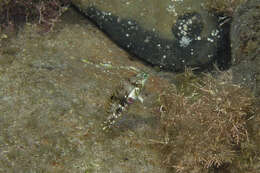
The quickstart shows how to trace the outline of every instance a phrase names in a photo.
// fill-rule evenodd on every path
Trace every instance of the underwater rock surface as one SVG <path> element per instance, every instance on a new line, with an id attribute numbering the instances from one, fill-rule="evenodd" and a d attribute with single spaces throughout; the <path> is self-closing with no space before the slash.
<path id="1" fill-rule="evenodd" d="M 102 128 L 102 124 L 109 116 L 107 105 L 116 104 L 110 98 L 120 85 L 121 82 L 127 81 L 138 74 L 140 69 L 150 72 L 152 69 L 137 61 L 131 61 L 128 54 L 117 46 L 92 24 L 88 21 L 74 9 L 69 8 L 56 26 L 54 31 L 44 34 L 38 33 L 37 25 L 27 24 L 20 28 L 16 35 L 7 39 L 0 41 L 0 58 L 0 99 L 0 173 L 27 173 L 31 172 L 44 173 L 50 172 L 55 173 L 120 173 L 146 172 L 153 173 L 166 173 L 166 169 L 160 167 L 160 158 L 156 152 L 146 147 L 140 146 L 144 138 L 156 137 L 154 130 L 158 128 L 158 122 L 152 113 L 156 99 L 160 93 L 172 85 L 166 80 L 150 74 L 144 93 L 150 93 L 143 96 L 144 104 L 137 102 L 132 104 L 116 124 L 120 129 L 115 128 L 112 134 L 107 134 Z M 129 131 L 137 133 L 140 138 L 128 136 Z M 13 56 L 11 61 L 6 60 Z"/>
<path id="2" fill-rule="evenodd" d="M 159 2 L 157 1 L 149 1 L 149 5 L 142 1 L 121 1 L 115 0 L 107 2 L 108 1 L 82 0 L 73 0 L 74 5 L 82 11 L 108 35 L 115 42 L 130 53 L 135 55 L 139 58 L 153 65 L 169 71 L 183 71 L 186 66 L 201 69 L 208 68 L 209 65 L 216 61 L 222 62 L 227 60 L 229 55 L 227 47 L 229 43 L 226 39 L 226 34 L 219 24 L 217 17 L 209 13 L 202 8 L 204 0 L 196 2 L 196 6 L 191 0 L 176 1 L 164 0 Z M 223 60 L 216 60 L 220 57 Z"/>
<path id="3" fill-rule="evenodd" d="M 241 5 L 235 12 L 231 28 L 232 55 L 232 66 L 233 78 L 234 82 L 242 84 L 250 88 L 254 91 L 255 95 L 259 97 L 260 95 L 260 51 L 259 47 L 260 43 L 260 22 L 259 24 L 260 18 L 260 0 L 250 0 L 245 4 Z"/>

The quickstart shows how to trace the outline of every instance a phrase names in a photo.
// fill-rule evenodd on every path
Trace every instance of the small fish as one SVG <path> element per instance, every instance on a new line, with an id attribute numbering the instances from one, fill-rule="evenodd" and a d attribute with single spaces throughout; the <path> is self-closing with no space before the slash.
<path id="1" fill-rule="evenodd" d="M 109 109 L 110 111 L 110 115 L 109 115 L 107 120 L 104 122 L 103 126 L 103 130 L 106 130 L 110 128 L 115 124 L 117 119 L 121 117 L 123 114 L 124 113 L 128 111 L 130 105 L 137 101 L 138 100 L 142 103 L 143 103 L 143 99 L 140 94 L 148 78 L 148 74 L 143 72 L 138 74 L 133 78 L 131 78 L 129 84 L 128 82 L 128 86 L 123 87 L 123 91 L 124 89 L 123 93 L 126 93 L 122 96 L 117 96 L 113 97 L 112 102 Z M 122 93 L 122 91 L 120 91 L 121 93 Z"/>

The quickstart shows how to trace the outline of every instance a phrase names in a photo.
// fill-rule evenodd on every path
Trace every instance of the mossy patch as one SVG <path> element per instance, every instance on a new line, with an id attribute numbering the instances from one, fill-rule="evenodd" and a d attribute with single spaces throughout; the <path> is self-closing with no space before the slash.
<path id="1" fill-rule="evenodd" d="M 220 14 L 224 14 L 228 16 L 232 16 L 233 13 L 236 8 L 237 7 L 241 4 L 246 2 L 246 0 L 207 0 L 206 3 L 206 8 L 207 8 L 211 11 L 213 11 Z"/>
<path id="2" fill-rule="evenodd" d="M 259 158 L 256 154 L 256 145 L 251 143 L 252 138 L 248 123 L 255 118 L 254 99 L 251 93 L 246 89 L 227 81 L 222 81 L 215 79 L 210 75 L 206 75 L 200 78 L 195 78 L 193 74 L 185 74 L 183 80 L 186 87 L 182 87 L 178 92 L 174 91 L 165 93 L 159 96 L 158 103 L 158 108 L 160 115 L 162 130 L 162 140 L 154 143 L 162 154 L 162 163 L 170 169 L 180 173 L 189 172 L 201 173 L 205 172 L 226 172 L 232 170 L 239 172 L 247 171 L 253 169 L 252 164 Z M 191 81 L 189 88 L 187 81 Z"/>

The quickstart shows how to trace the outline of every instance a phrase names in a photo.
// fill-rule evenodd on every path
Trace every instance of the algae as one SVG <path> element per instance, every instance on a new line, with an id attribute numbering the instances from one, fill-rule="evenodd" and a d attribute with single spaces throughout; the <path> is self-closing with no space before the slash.
<path id="1" fill-rule="evenodd" d="M 256 126 L 260 115 L 255 111 L 254 100 L 255 100 L 251 92 L 247 89 L 234 84 L 230 81 L 223 81 L 213 78 L 210 74 L 197 79 L 191 78 L 192 74 L 186 74 L 183 82 L 187 89 L 181 89 L 179 93 L 175 90 L 161 94 L 158 100 L 158 108 L 160 115 L 162 130 L 163 135 L 161 141 L 154 142 L 154 144 L 162 155 L 162 163 L 174 172 L 223 172 L 249 172 L 247 171 L 257 172 L 258 168 L 255 164 L 259 161 L 259 152 L 254 141 L 255 139 L 259 140 L 259 135 L 249 130 L 253 122 Z M 190 81 L 189 85 L 186 81 Z"/>

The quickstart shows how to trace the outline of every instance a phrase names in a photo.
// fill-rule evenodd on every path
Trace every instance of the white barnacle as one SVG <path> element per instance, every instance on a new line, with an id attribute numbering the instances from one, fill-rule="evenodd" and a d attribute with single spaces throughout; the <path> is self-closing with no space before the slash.
<path id="1" fill-rule="evenodd" d="M 193 51 L 195 50 L 191 49 L 190 49 L 191 52 L 189 53 L 192 55 L 195 53 Z"/>
<path id="2" fill-rule="evenodd" d="M 219 34 L 219 30 L 215 29 L 217 30 L 213 30 L 211 33 L 212 36 L 217 36 Z"/>
<path id="3" fill-rule="evenodd" d="M 199 36 L 195 38 L 197 39 L 195 40 L 201 40 L 201 37 Z"/>
<path id="4" fill-rule="evenodd" d="M 214 55 L 210 54 L 209 53 L 208 58 L 212 58 L 213 56 Z"/>
<path id="5" fill-rule="evenodd" d="M 192 20 L 190 18 L 187 22 L 188 24 L 192 24 Z"/>
<path id="6" fill-rule="evenodd" d="M 207 40 L 207 41 L 211 42 L 215 42 L 214 41 L 213 39 L 208 37 Z"/>
<path id="7" fill-rule="evenodd" d="M 166 9 L 167 11 L 171 13 L 175 13 L 176 12 L 175 7 L 174 5 L 169 5 Z"/>
<path id="8" fill-rule="evenodd" d="M 183 36 L 179 42 L 181 47 L 187 47 L 192 41 L 192 39 L 188 37 L 184 36 Z"/>
<path id="9" fill-rule="evenodd" d="M 146 37 L 144 41 L 145 43 L 149 43 L 150 42 L 150 38 L 148 37 Z"/>
<path id="10" fill-rule="evenodd" d="M 183 28 L 186 32 L 188 29 L 188 28 L 187 24 L 185 24 L 184 23 Z"/>
<path id="11" fill-rule="evenodd" d="M 182 31 L 181 29 L 180 35 L 186 36 L 187 34 L 187 33 L 184 28 Z"/>

